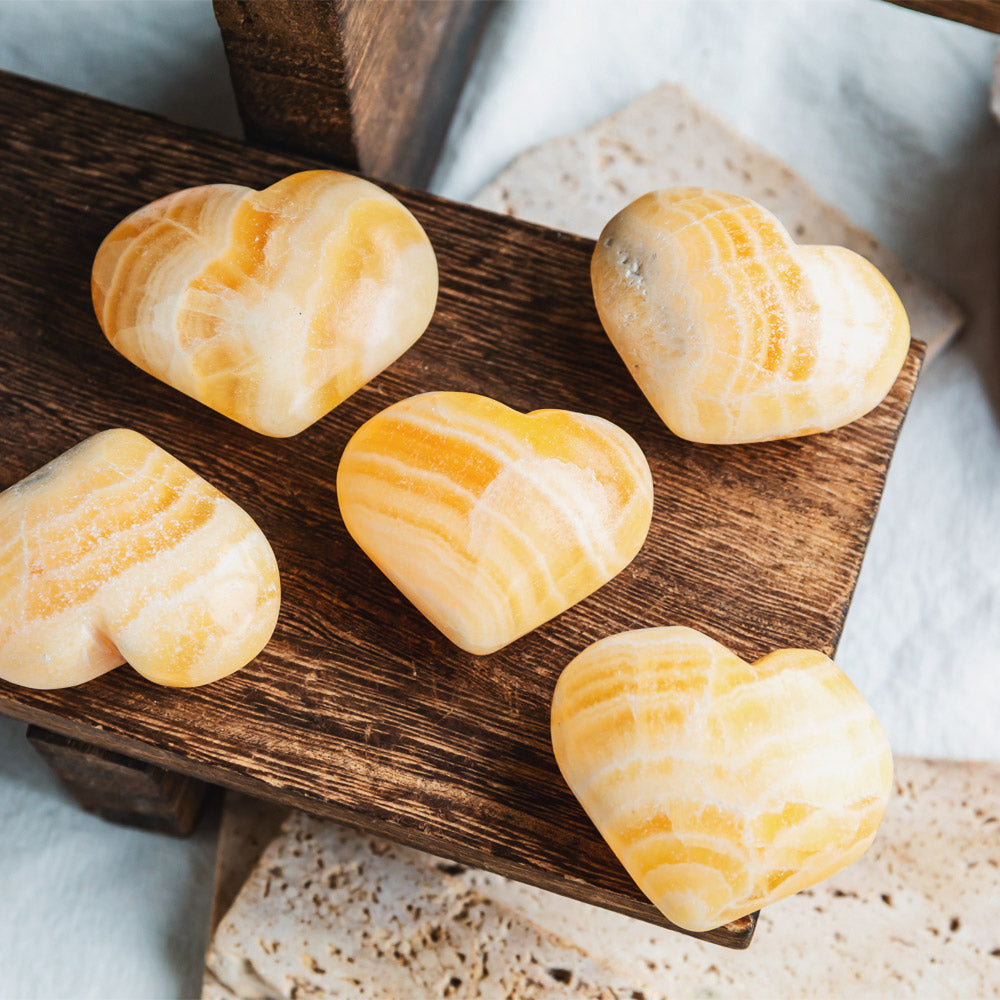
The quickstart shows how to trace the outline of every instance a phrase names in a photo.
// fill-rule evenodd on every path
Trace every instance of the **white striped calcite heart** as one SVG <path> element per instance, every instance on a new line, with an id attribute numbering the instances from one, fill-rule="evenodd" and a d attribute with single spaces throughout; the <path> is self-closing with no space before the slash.
<path id="1" fill-rule="evenodd" d="M 692 932 L 710 930 L 814 884 L 855 861 L 871 843 L 883 817 L 891 789 L 893 757 L 876 716 L 844 673 L 827 656 L 812 650 L 782 649 L 750 664 L 698 631 L 681 626 L 625 632 L 593 643 L 569 664 L 557 683 L 552 706 L 552 740 L 556 759 L 565 780 L 627 871 L 653 903 L 673 923 Z"/>
<path id="2" fill-rule="evenodd" d="M 261 191 L 223 183 L 182 190 L 143 207 L 118 224 L 101 244 L 93 264 L 92 289 L 96 315 L 110 343 L 140 369 L 259 433 L 280 437 L 295 435 L 316 421 L 392 363 L 420 337 L 434 313 L 438 286 L 436 256 L 422 227 L 398 200 L 369 181 L 339 172 L 316 170 L 291 175 Z"/>
<path id="3" fill-rule="evenodd" d="M 639 551 L 650 527 L 653 483 L 644 455 L 629 434 L 602 418 L 560 410 L 540 410 L 525 415 L 487 397 L 467 393 L 433 392 L 405 399 L 371 418 L 349 441 L 338 468 L 337 493 L 344 524 L 357 543 L 414 605 L 455 644 L 474 655 L 492 653 L 580 601 L 620 572 Z"/>
<path id="4" fill-rule="evenodd" d="M 281 599 L 278 570 L 270 544 L 252 519 L 238 506 L 164 450 L 133 430 L 113 429 L 92 436 L 0 494 L 0 679 L 33 688 L 50 689 L 82 684 L 126 662 L 151 681 L 169 686 L 194 686 L 216 680 L 248 664 L 268 642 L 276 623 Z"/>
<path id="5" fill-rule="evenodd" d="M 910 339 L 908 319 L 896 293 L 873 265 L 850 250 L 834 246 L 797 246 L 775 215 L 747 198 L 700 188 L 673 188 L 650 193 L 631 203 L 608 223 L 597 242 L 590 269 L 596 306 L 604 329 L 645 395 L 670 430 L 686 440 L 709 444 L 735 444 L 799 436 L 834 429 L 855 420 L 879 404 L 891 388 L 906 358 Z"/>

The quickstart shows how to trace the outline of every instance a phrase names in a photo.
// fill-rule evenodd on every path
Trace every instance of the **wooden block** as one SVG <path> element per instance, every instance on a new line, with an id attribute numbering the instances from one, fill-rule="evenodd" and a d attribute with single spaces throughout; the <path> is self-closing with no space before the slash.
<path id="1" fill-rule="evenodd" d="M 28 726 L 27 738 L 83 809 L 112 822 L 184 837 L 193 831 L 208 789 L 203 782 L 81 741 L 67 738 L 36 726 Z"/>
<path id="2" fill-rule="evenodd" d="M 990 110 L 995 120 L 1000 121 L 1000 50 L 998 48 L 994 61 L 993 77 L 990 98 Z"/>
<path id="3" fill-rule="evenodd" d="M 474 0 L 396 0 L 390 4 L 360 0 L 215 0 L 214 7 L 227 53 L 239 109 L 250 141 L 312 156 L 389 181 L 425 188 L 427 184 L 493 3 Z"/>
<path id="4" fill-rule="evenodd" d="M 103 236 L 126 212 L 175 189 L 219 180 L 262 187 L 310 162 L 241 145 L 46 85 L 4 75 L 0 80 L 0 194 L 8 219 L 0 234 L 0 488 L 14 483 L 82 438 L 107 426 L 124 425 L 145 433 L 245 507 L 272 542 L 282 574 L 283 611 L 272 642 L 248 668 L 205 688 L 158 689 L 126 669 L 71 690 L 33 691 L 0 683 L 0 711 L 110 749 L 376 832 L 406 844 L 660 924 L 664 920 L 632 883 L 563 784 L 551 752 L 547 714 L 556 677 L 572 656 L 600 637 L 648 624 L 697 626 L 747 659 L 784 645 L 834 651 L 924 349 L 916 341 L 891 395 L 875 411 L 847 428 L 813 437 L 733 448 L 696 446 L 671 436 L 639 392 L 599 326 L 588 283 L 592 242 L 410 190 L 392 189 L 418 217 L 437 250 L 442 285 L 436 314 L 426 334 L 396 364 L 307 431 L 283 441 L 258 436 L 138 371 L 107 345 L 93 315 L 89 287 L 90 262 Z M 334 490 L 336 464 L 347 439 L 362 422 L 395 400 L 430 389 L 475 390 L 518 408 L 561 407 L 608 417 L 635 437 L 649 459 L 657 498 L 649 541 L 631 566 L 589 599 L 493 656 L 476 658 L 454 648 L 424 620 L 351 541 L 339 518 Z M 704 936 L 737 947 L 748 944 L 754 920 L 749 918 Z"/>
<path id="5" fill-rule="evenodd" d="M 897 5 L 921 12 L 956 21 L 996 33 L 1000 33 L 1000 0 L 889 0 Z"/>

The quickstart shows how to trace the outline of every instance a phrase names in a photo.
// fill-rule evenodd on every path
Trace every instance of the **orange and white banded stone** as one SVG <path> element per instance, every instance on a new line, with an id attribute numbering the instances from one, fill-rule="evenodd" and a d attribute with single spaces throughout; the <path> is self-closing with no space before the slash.
<path id="1" fill-rule="evenodd" d="M 877 406 L 890 390 L 904 362 L 910 344 L 909 322 L 897 295 L 873 264 L 848 249 L 830 246 L 797 246 L 773 213 L 744 197 L 698 188 L 673 188 L 650 193 L 630 204 L 607 224 L 596 245 L 590 269 L 596 306 L 606 332 L 645 395 L 668 428 L 682 438 L 706 444 L 735 444 L 791 437 L 831 430 L 853 421 Z"/>
<path id="2" fill-rule="evenodd" d="M 696 630 L 673 626 L 628 632 L 595 642 L 571 662 L 558 680 L 552 706 L 552 740 L 556 759 L 565 780 L 629 874 L 660 911 L 675 924 L 692 932 L 712 929 L 816 883 L 856 860 L 871 843 L 884 815 L 891 788 L 892 759 L 887 740 L 871 708 L 843 672 L 819 651 L 780 649 L 751 664 Z"/>
<path id="3" fill-rule="evenodd" d="M 349 440 L 338 469 L 337 492 L 344 523 L 355 541 L 414 605 L 455 644 L 474 655 L 494 652 L 580 601 L 620 572 L 641 549 L 652 519 L 652 479 L 645 457 L 631 436 L 603 418 L 559 410 L 539 410 L 526 415 L 481 395 L 453 392 L 433 392 L 405 399 L 371 418 Z"/>
<path id="4" fill-rule="evenodd" d="M 133 430 L 115 429 L 93 435 L 0 495 L 0 679 L 33 688 L 50 689 L 82 684 L 126 662 L 151 681 L 170 686 L 197 686 L 223 677 L 249 663 L 267 643 L 276 625 L 280 602 L 279 574 L 270 544 L 252 519 L 238 506 L 164 450 Z"/>
<path id="5" fill-rule="evenodd" d="M 234 185 L 216 184 L 179 191 L 139 209 L 116 226 L 99 247 L 92 271 L 93 301 L 98 320 L 110 343 L 139 368 L 255 431 L 280 438 L 296 434 L 318 420 L 398 358 L 422 335 L 434 312 L 438 286 L 437 260 L 427 235 L 413 216 L 396 198 L 366 180 L 338 172 L 317 170 L 292 175 L 261 191 Z"/>

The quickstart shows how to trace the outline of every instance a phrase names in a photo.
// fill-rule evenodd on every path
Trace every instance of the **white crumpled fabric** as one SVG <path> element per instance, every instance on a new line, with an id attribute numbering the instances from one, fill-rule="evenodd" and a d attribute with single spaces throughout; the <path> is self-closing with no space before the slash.
<path id="1" fill-rule="evenodd" d="M 994 37 L 873 0 L 665 0 L 658 2 L 532 0 L 501 7 L 462 99 L 435 181 L 435 191 L 467 200 L 526 147 L 590 124 L 663 81 L 676 81 L 753 140 L 784 158 L 824 196 L 959 300 L 973 319 L 965 336 L 926 372 L 904 431 L 838 659 L 878 711 L 897 753 L 1000 759 L 1000 538 L 994 527 L 1000 507 L 1000 359 L 997 303 L 1000 129 L 988 113 Z M 111 828 L 79 813 L 31 756 L 17 723 L 0 723 L 0 997 L 194 996 L 198 991 L 211 885 L 211 830 L 187 843 Z M 16 0 L 0 4 L 0 66 L 233 135 L 239 132 L 224 58 L 208 2 L 44 3 Z M 719 963 L 745 961 L 745 956 L 719 952 Z"/>

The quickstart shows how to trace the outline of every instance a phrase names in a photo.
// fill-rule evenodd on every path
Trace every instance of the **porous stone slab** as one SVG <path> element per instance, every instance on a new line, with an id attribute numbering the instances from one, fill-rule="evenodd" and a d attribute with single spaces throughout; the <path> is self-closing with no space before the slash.
<path id="1" fill-rule="evenodd" d="M 827 881 L 764 910 L 749 953 L 733 952 L 484 872 L 472 870 L 295 812 L 265 853 L 216 932 L 207 958 L 206 1000 L 242 998 L 560 997 L 736 1000 L 745 996 L 824 997 L 1000 997 L 1000 764 L 960 763 L 900 758 L 886 819 L 871 849 L 859 861 Z"/>
<path id="2" fill-rule="evenodd" d="M 697 101 L 682 85 L 664 84 L 583 131 L 550 140 L 521 154 L 473 198 L 474 205 L 596 239 L 607 222 L 631 201 L 652 190 L 681 185 L 713 188 L 752 199 L 774 212 L 798 244 L 842 245 L 866 257 L 884 274 L 900 296 L 910 320 L 912 336 L 927 343 L 929 360 L 953 338 L 966 320 L 960 308 L 945 293 L 909 267 L 868 232 L 852 223 L 842 211 L 825 201 L 790 166 L 747 139 Z"/>
<path id="3" fill-rule="evenodd" d="M 278 837 L 269 845 L 229 913 L 218 926 L 207 959 L 204 997 L 214 1000 L 255 997 L 391 998 L 430 997 L 499 999 L 558 997 L 611 998 L 628 995 L 605 966 L 535 924 L 519 911 L 498 903 L 468 883 L 469 871 L 450 862 L 296 812 L 289 817 Z"/>

